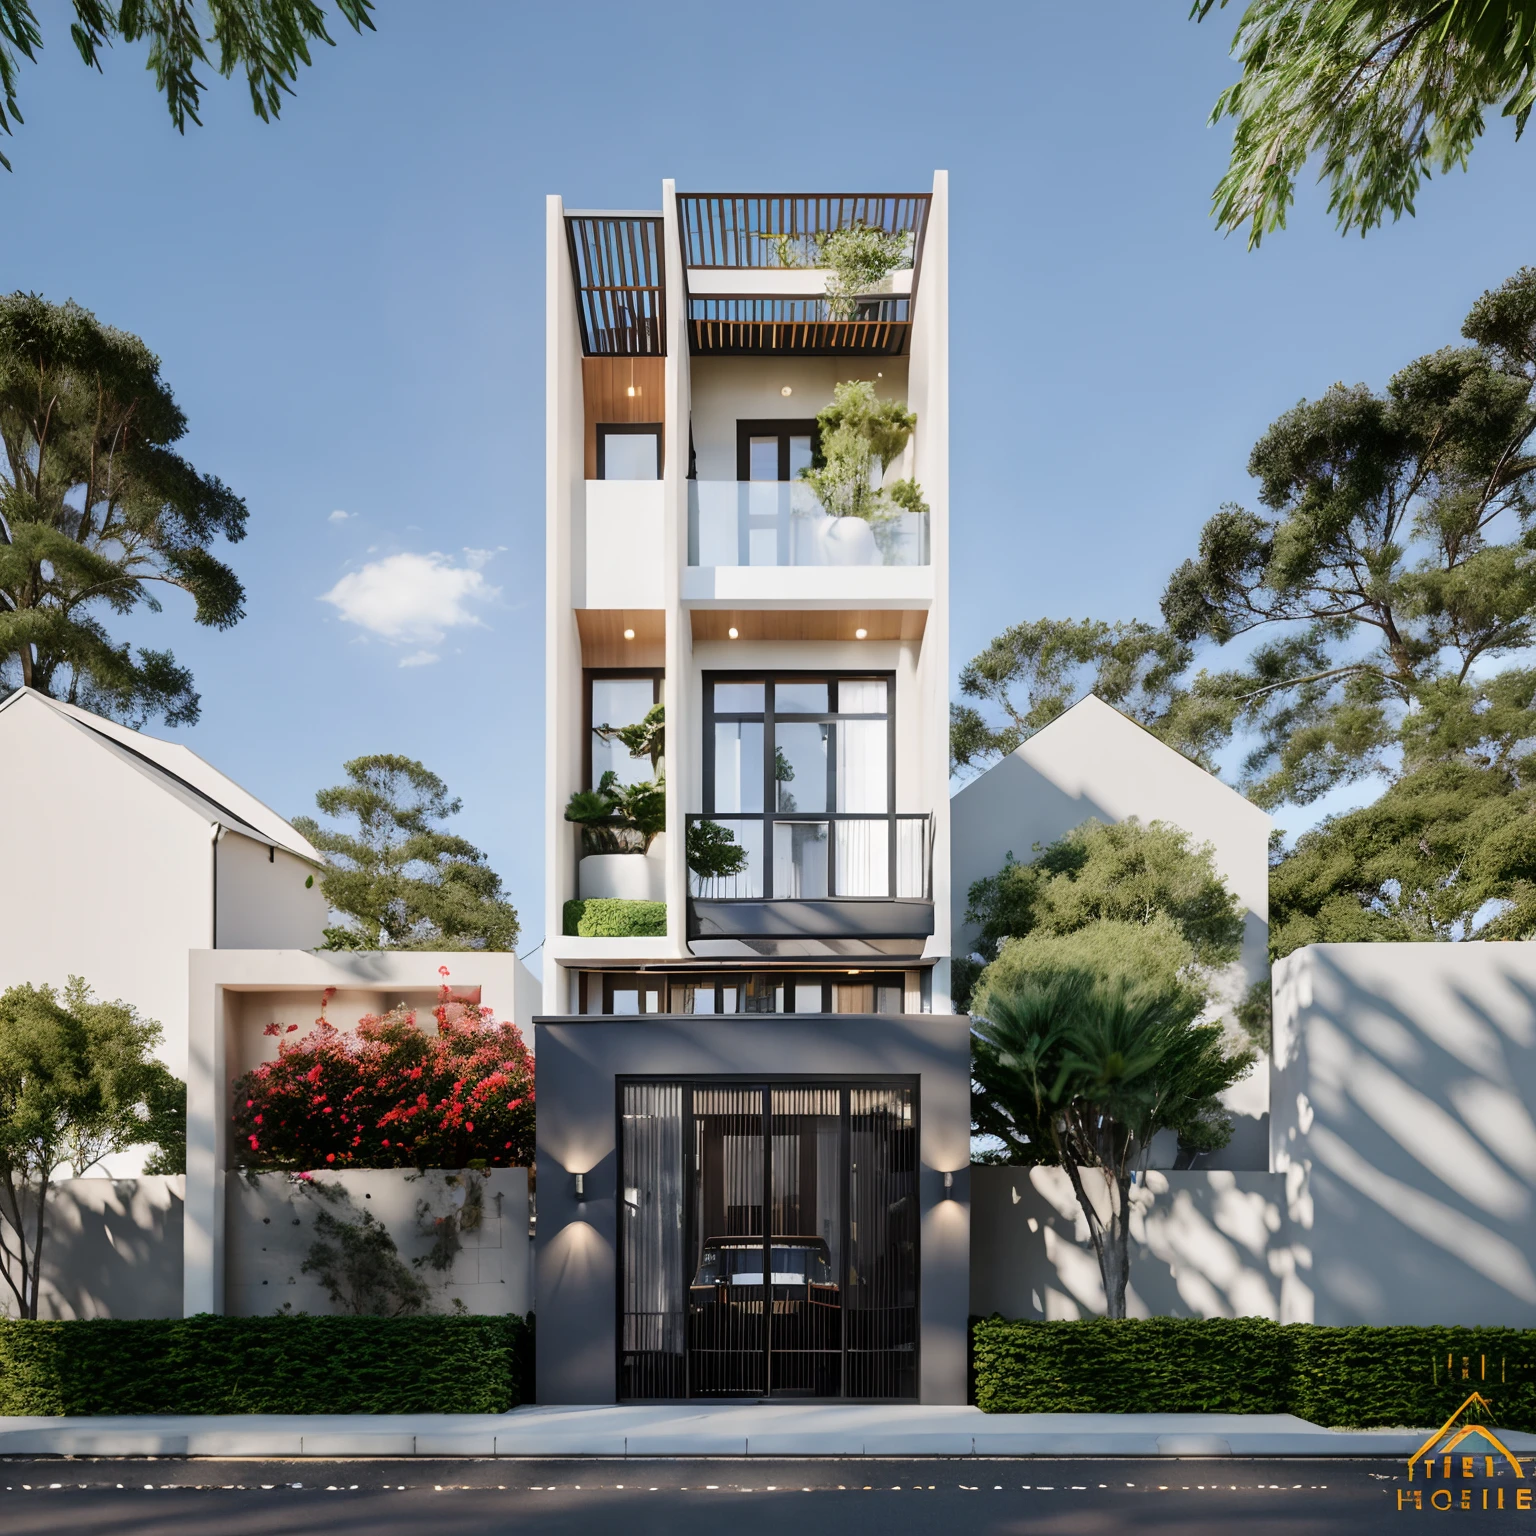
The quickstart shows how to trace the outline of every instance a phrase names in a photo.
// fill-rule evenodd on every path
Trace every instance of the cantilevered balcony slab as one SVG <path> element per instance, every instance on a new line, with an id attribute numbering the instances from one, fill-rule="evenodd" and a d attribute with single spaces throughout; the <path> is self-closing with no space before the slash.
<path id="1" fill-rule="evenodd" d="M 931 608 L 935 591 L 932 566 L 846 567 L 699 566 L 683 569 L 681 594 L 685 606 L 697 608 L 784 608 L 882 610 Z"/>

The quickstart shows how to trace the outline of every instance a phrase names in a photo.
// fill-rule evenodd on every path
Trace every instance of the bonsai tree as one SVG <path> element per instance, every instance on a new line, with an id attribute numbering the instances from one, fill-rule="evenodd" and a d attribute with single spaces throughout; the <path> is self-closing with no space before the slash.
<path id="1" fill-rule="evenodd" d="M 1195 990 L 1156 979 L 1140 986 L 1083 961 L 1025 975 L 1006 992 L 993 990 L 986 1018 L 976 1021 L 973 1038 L 973 1113 L 976 1130 L 1001 1138 L 1015 1162 L 1063 1167 L 1087 1224 L 1103 1282 L 1108 1318 L 1123 1318 L 1130 1267 L 1130 1190 L 1145 1170 L 1152 1140 L 1163 1129 L 1176 1130 L 1181 1144 L 1212 1151 L 1230 1139 L 1231 1124 L 1218 1096 L 1251 1068 L 1253 1052 L 1227 1053 L 1220 1023 L 1196 1023 L 1201 1001 Z"/>
<path id="2" fill-rule="evenodd" d="M 640 722 L 617 728 L 607 723 L 593 727 L 594 733 L 605 740 L 617 740 L 628 749 L 633 758 L 649 758 L 653 773 L 658 772 L 664 753 L 664 705 L 656 704 Z"/>
<path id="3" fill-rule="evenodd" d="M 610 769 L 604 772 L 595 791 L 578 791 L 571 796 L 565 811 L 565 819 L 583 826 L 583 849 L 590 853 L 642 853 L 648 850 L 657 835 L 665 829 L 665 778 L 629 785 L 620 784 L 616 772 Z"/>
<path id="4" fill-rule="evenodd" d="M 161 1027 L 124 1003 L 96 1001 L 82 979 L 73 976 L 61 995 L 49 986 L 18 985 L 0 994 L 0 1268 L 22 1318 L 37 1318 L 50 1189 L 61 1165 L 79 1177 L 109 1155 L 164 1137 L 159 1167 L 185 1167 L 184 1086 L 151 1054 L 161 1039 Z"/>
<path id="5" fill-rule="evenodd" d="M 827 513 L 833 516 L 855 516 L 876 524 L 889 520 L 897 510 L 927 511 L 915 481 L 903 480 L 887 490 L 878 482 L 909 441 L 917 418 L 899 401 L 880 399 L 871 380 L 850 380 L 835 385 L 833 401 L 817 415 L 819 449 L 816 464 L 799 472 Z"/>

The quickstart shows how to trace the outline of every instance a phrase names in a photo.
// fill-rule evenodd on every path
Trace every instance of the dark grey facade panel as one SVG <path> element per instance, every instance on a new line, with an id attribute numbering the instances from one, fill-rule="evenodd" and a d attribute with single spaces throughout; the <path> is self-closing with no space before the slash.
<path id="1" fill-rule="evenodd" d="M 688 905 L 688 938 L 808 938 L 919 939 L 934 933 L 934 907 L 931 901 L 914 899 L 768 900 L 760 901 L 691 899 Z"/>
<path id="2" fill-rule="evenodd" d="M 538 1393 L 540 1402 L 600 1404 L 617 1400 L 618 1078 L 723 1078 L 767 1083 L 796 1079 L 915 1078 L 921 1103 L 919 1165 L 921 1402 L 962 1404 L 966 1398 L 966 1337 L 969 1297 L 969 1209 L 970 1051 L 968 1019 L 946 1015 L 797 1015 L 776 1017 L 535 1019 L 535 1041 L 539 1066 L 537 1300 Z"/>

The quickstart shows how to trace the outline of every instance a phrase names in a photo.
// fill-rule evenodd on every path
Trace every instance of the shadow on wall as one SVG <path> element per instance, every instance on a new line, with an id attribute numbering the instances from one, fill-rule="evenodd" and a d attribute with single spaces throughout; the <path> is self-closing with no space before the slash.
<path id="1" fill-rule="evenodd" d="M 95 1318 L 146 1319 L 182 1316 L 184 1180 L 183 1175 L 123 1179 L 91 1178 L 64 1180 L 52 1186 L 47 1213 L 40 1318 L 67 1320 Z M 16 1302 L 8 1286 L 0 1287 L 0 1314 L 16 1316 Z"/>
<path id="2" fill-rule="evenodd" d="M 1297 952 L 1277 966 L 1273 1165 L 1288 1176 L 1290 1217 L 1311 1258 L 1297 1276 L 1307 1287 L 1304 1322 L 1536 1325 L 1536 1122 L 1536 944 L 1321 945 Z"/>
<path id="3" fill-rule="evenodd" d="M 1278 1320 L 1291 1259 L 1284 1232 L 1285 1180 L 1274 1173 L 1218 1171 L 1152 1173 L 1133 1193 L 1132 1256 L 1126 1315 L 1201 1317 L 1259 1316 Z M 1097 1262 L 1070 1182 L 1060 1168 L 974 1167 L 971 1171 L 971 1313 L 1015 1319 L 1067 1320 L 1104 1315 L 1104 1295 Z"/>

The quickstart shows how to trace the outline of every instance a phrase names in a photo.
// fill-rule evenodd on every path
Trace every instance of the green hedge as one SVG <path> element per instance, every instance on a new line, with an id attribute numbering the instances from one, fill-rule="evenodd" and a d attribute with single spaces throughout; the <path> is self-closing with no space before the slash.
<path id="1" fill-rule="evenodd" d="M 0 1415 L 327 1413 L 502 1413 L 531 1398 L 532 1328 L 522 1317 L 448 1316 L 395 1318 L 306 1316 L 241 1318 L 204 1316 L 185 1320 L 0 1321 Z"/>
<path id="2" fill-rule="evenodd" d="M 976 1403 L 987 1412 L 1174 1412 L 1291 1413 L 1328 1427 L 1439 1426 L 1475 1388 L 1493 1404 L 1496 1423 L 1505 1428 L 1536 1432 L 1536 1332 L 1497 1328 L 1284 1326 L 1261 1319 L 1173 1319 L 1010 1322 L 995 1318 L 975 1324 Z"/>
<path id="3" fill-rule="evenodd" d="M 565 936 L 598 937 L 665 937 L 667 932 L 667 911 L 665 903 L 614 898 L 593 898 L 585 900 L 572 900 L 564 903 L 563 930 Z"/>

